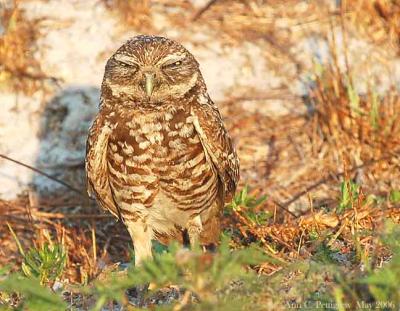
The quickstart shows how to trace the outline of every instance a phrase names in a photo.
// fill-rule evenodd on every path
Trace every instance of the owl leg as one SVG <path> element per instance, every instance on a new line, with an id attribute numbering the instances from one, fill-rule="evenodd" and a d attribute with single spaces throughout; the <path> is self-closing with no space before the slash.
<path id="1" fill-rule="evenodd" d="M 147 259 L 152 258 L 152 246 L 153 230 L 148 226 L 140 220 L 133 222 L 127 222 L 125 223 L 133 241 L 134 248 L 135 254 L 135 266 L 140 266 L 143 261 Z"/>
<path id="2" fill-rule="evenodd" d="M 140 266 L 143 261 L 147 259 L 152 258 L 152 246 L 153 230 L 146 225 L 143 221 L 139 220 L 140 221 L 130 222 L 126 221 L 125 223 L 133 241 L 134 248 L 135 254 L 135 267 Z M 136 295 L 138 302 L 139 307 L 143 306 L 145 302 L 145 295 L 148 291 L 149 283 L 135 286 Z"/>
<path id="3" fill-rule="evenodd" d="M 199 244 L 200 235 L 203 229 L 202 222 L 200 215 L 197 215 L 195 216 L 189 220 L 187 227 L 187 231 L 189 236 L 190 244 L 192 247 Z"/>

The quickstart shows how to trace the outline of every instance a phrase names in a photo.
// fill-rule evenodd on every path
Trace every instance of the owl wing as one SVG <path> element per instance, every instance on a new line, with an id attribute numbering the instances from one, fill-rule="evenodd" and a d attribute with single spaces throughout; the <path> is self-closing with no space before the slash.
<path id="1" fill-rule="evenodd" d="M 86 146 L 86 157 L 85 161 L 87 182 L 87 190 L 90 197 L 95 197 L 101 207 L 111 212 L 115 216 L 121 219 L 121 216 L 119 208 L 115 201 L 113 192 L 109 183 L 108 172 L 107 152 L 108 144 L 108 140 L 111 130 L 104 117 L 101 113 L 99 113 L 90 128 Z"/>
<path id="2" fill-rule="evenodd" d="M 214 167 L 216 169 L 223 186 L 223 200 L 227 201 L 231 200 L 236 190 L 237 184 L 239 180 L 239 161 L 231 139 L 223 123 L 220 113 L 215 105 L 207 95 L 207 101 L 205 101 L 199 105 L 193 105 L 192 110 L 193 122 L 202 144 Z"/>

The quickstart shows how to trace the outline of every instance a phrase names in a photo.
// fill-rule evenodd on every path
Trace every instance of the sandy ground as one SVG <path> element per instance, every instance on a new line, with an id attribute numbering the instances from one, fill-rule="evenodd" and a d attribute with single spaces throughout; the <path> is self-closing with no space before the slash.
<path id="1" fill-rule="evenodd" d="M 97 109 L 100 85 L 106 60 L 124 41 L 139 33 L 121 28 L 120 21 L 97 0 L 74 1 L 62 0 L 45 1 L 33 0 L 23 4 L 29 16 L 46 18 L 43 27 L 43 35 L 39 42 L 40 49 L 39 54 L 44 71 L 48 75 L 60 79 L 60 84 L 44 96 L 39 92 L 29 97 L 20 94 L 0 93 L 0 152 L 25 163 L 39 168 L 73 184 L 82 185 L 83 177 L 82 171 L 86 134 Z M 156 9 L 153 14 L 154 33 L 161 34 L 182 42 L 198 59 L 211 96 L 218 103 L 233 97 L 249 97 L 241 102 L 247 110 L 272 115 L 303 112 L 305 107 L 299 103 L 301 96 L 306 94 L 307 85 L 312 80 L 313 58 L 323 62 L 329 61 L 327 41 L 317 33 L 302 39 L 286 49 L 303 65 L 300 72 L 292 62 L 283 63 L 278 69 L 268 55 L 268 45 L 245 41 L 235 45 L 227 45 L 218 38 L 213 30 L 205 25 L 197 24 L 191 28 L 179 29 Z M 369 83 L 378 85 L 377 91 L 382 92 L 392 85 L 400 86 L 400 59 L 386 51 L 377 51 L 376 47 L 358 38 L 349 38 L 349 56 L 358 77 L 355 84 L 360 91 L 365 91 Z M 0 198 L 12 198 L 25 189 L 54 190 L 60 186 L 40 176 L 33 175 L 28 169 L 0 159 Z M 266 146 L 260 146 L 259 158 L 264 158 L 269 150 Z M 262 94 L 271 94 L 271 98 L 260 100 L 251 99 Z M 193 1 L 194 6 L 201 7 L 201 1 Z M 342 41 L 338 30 L 338 47 Z M 365 62 L 374 64 L 366 69 Z M 339 61 L 344 64 L 342 56 Z"/>

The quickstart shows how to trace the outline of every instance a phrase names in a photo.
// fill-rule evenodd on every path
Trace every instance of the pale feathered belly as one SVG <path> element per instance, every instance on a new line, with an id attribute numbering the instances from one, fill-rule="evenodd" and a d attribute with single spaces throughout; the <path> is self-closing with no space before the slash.
<path id="1" fill-rule="evenodd" d="M 162 122 L 146 122 L 140 126 L 136 123 L 131 122 L 129 128 L 116 128 L 115 133 L 110 136 L 108 157 L 110 180 L 110 184 L 117 204 L 120 209 L 122 217 L 128 220 L 135 221 L 141 218 L 158 233 L 168 233 L 178 227 L 184 228 L 191 217 L 200 213 L 215 205 L 218 194 L 218 178 L 195 130 L 193 125 L 181 116 L 178 120 L 173 119 Z"/>

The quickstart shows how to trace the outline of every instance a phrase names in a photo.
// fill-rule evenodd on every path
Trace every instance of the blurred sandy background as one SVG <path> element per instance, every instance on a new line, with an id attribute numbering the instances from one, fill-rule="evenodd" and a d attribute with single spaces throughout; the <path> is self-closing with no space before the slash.
<path id="1" fill-rule="evenodd" d="M 309 108 L 307 99 L 314 84 L 316 74 L 333 61 L 332 48 L 337 54 L 338 67 L 346 69 L 346 63 L 350 64 L 356 93 L 365 94 L 371 89 L 379 95 L 400 86 L 400 63 L 397 30 L 390 27 L 391 16 L 398 7 L 394 1 L 377 1 L 382 7 L 376 6 L 374 1 L 227 1 L 209 1 L 193 0 L 181 1 L 56 0 L 35 0 L 17 1 L 3 0 L 1 4 L 2 15 L 0 34 L 3 38 L 0 57 L 0 153 L 38 168 L 83 190 L 83 165 L 85 141 L 88 128 L 97 110 L 100 85 L 106 60 L 125 40 L 138 34 L 155 34 L 169 37 L 183 43 L 198 59 L 211 96 L 219 105 L 235 139 L 242 162 L 242 182 L 262 186 L 269 180 L 268 186 L 271 193 L 284 194 L 281 189 L 290 185 L 287 176 L 268 171 L 273 155 L 273 141 L 280 132 L 269 133 L 275 123 L 269 120 L 277 117 L 301 115 Z M 0 197 L 10 199 L 24 191 L 51 193 L 60 190 L 64 195 L 66 188 L 21 166 L 0 158 Z M 295 167 L 290 176 L 295 181 L 298 171 Z M 243 116 L 251 116 L 248 120 L 243 121 Z M 281 134 L 289 129 L 281 128 Z"/>

